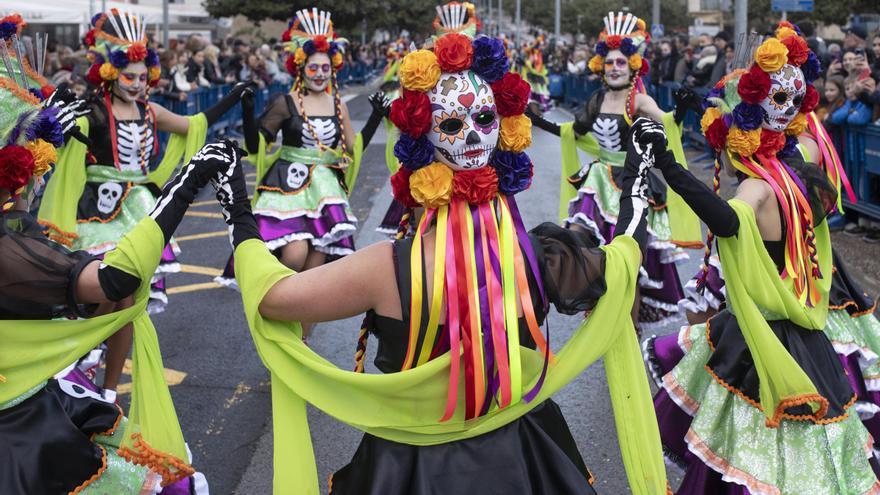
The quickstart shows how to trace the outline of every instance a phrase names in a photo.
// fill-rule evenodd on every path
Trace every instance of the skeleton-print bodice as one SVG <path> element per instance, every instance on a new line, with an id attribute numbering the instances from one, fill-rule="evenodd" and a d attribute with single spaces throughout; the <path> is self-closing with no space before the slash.
<path id="1" fill-rule="evenodd" d="M 626 147 L 625 138 L 629 129 L 629 127 L 622 114 L 598 113 L 592 126 L 592 133 L 601 148 L 610 151 L 625 151 Z"/>
<path id="2" fill-rule="evenodd" d="M 151 162 L 155 138 L 152 126 L 144 120 L 116 121 L 117 149 L 120 169 L 126 171 L 140 171 L 144 169 L 148 169 Z"/>
<path id="3" fill-rule="evenodd" d="M 340 128 L 338 119 L 335 115 L 331 116 L 308 116 L 308 122 L 297 112 L 289 94 L 287 98 L 288 109 L 291 116 L 285 120 L 282 126 L 282 141 L 284 145 L 295 147 L 318 148 L 315 138 L 322 144 L 333 149 L 338 145 L 340 137 Z M 308 128 L 311 123 L 311 130 Z"/>

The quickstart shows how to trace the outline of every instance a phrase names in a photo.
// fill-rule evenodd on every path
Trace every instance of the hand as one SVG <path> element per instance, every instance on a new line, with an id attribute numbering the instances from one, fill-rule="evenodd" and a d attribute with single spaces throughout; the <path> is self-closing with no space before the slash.
<path id="1" fill-rule="evenodd" d="M 234 249 L 242 242 L 249 239 L 262 239 L 251 209 L 245 178 L 240 159 L 244 152 L 233 145 L 233 150 L 236 156 L 233 162 L 229 166 L 219 170 L 211 180 L 211 184 L 214 188 L 218 202 L 222 208 L 222 212 L 229 229 L 230 241 Z"/>
<path id="2" fill-rule="evenodd" d="M 253 113 L 255 106 L 255 92 L 254 88 L 250 87 L 246 87 L 242 92 L 241 99 L 242 107 L 245 112 L 249 112 Z"/>
<path id="3" fill-rule="evenodd" d="M 381 91 L 377 91 L 369 97 L 369 102 L 374 112 L 380 113 L 383 117 L 388 117 L 390 114 L 391 102 Z"/>
<path id="4" fill-rule="evenodd" d="M 197 153 L 191 158 L 186 167 L 188 171 L 196 176 L 199 185 L 202 186 L 213 180 L 219 172 L 228 170 L 236 164 L 241 156 L 242 152 L 232 140 L 224 140 L 220 142 L 207 144 Z"/>
<path id="5" fill-rule="evenodd" d="M 57 109 L 57 113 L 56 117 L 62 129 L 63 134 L 66 140 L 75 132 L 80 132 L 75 120 L 91 113 L 91 109 L 85 100 L 78 99 L 74 93 L 68 88 L 66 84 L 61 84 L 43 103 L 44 108 L 53 108 Z"/>
<path id="6" fill-rule="evenodd" d="M 629 143 L 624 164 L 623 185 L 632 189 L 624 192 L 632 196 L 638 195 L 643 199 L 647 199 L 648 193 L 648 185 L 647 176 L 648 170 L 654 166 L 657 154 L 662 153 L 666 148 L 666 135 L 661 124 L 641 116 L 635 121 L 630 129 L 628 137 Z"/>
<path id="7" fill-rule="evenodd" d="M 702 112 L 702 98 L 689 88 L 681 87 L 673 92 L 673 96 L 676 106 L 681 105 L 698 113 Z"/>

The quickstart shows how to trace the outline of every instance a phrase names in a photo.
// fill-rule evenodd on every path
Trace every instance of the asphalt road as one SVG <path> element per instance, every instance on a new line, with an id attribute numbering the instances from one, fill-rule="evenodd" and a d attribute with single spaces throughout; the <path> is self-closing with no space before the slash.
<path id="1" fill-rule="evenodd" d="M 270 398 L 267 374 L 256 353 L 244 319 L 239 292 L 214 285 L 211 279 L 221 271 L 230 253 L 225 228 L 212 195 L 205 191 L 191 208 L 177 233 L 184 272 L 170 276 L 170 303 L 166 312 L 155 317 L 169 383 L 183 430 L 193 454 L 193 465 L 206 474 L 212 494 L 270 494 L 273 471 Z M 599 493 L 615 494 L 629 493 L 618 447 L 603 368 L 598 362 L 554 397 L 562 409 L 586 463 L 596 477 L 595 487 Z M 391 198 L 384 158 L 385 128 L 381 126 L 366 153 L 351 205 L 361 222 L 356 245 L 365 246 L 383 239 L 375 230 Z M 556 219 L 560 163 L 558 138 L 535 128 L 530 154 L 536 164 L 533 186 L 518 198 L 527 227 Z M 310 410 L 310 425 L 321 481 L 347 463 L 357 446 L 361 433 L 315 410 Z M 360 318 L 317 325 L 309 342 L 315 351 L 341 367 L 351 368 Z M 574 331 L 579 319 L 553 313 L 548 319 L 554 349 L 560 347 Z M 361 127 L 370 110 L 365 97 L 361 94 L 348 102 L 355 129 Z M 702 252 L 691 251 L 691 260 L 678 268 L 684 281 L 695 273 Z M 571 115 L 555 109 L 547 117 L 560 122 L 571 120 Z M 708 181 L 710 173 L 697 166 L 691 168 Z M 659 334 L 676 331 L 679 325 L 673 324 Z M 670 472 L 670 481 L 676 486 L 678 474 Z M 371 354 L 366 371 L 374 372 Z"/>

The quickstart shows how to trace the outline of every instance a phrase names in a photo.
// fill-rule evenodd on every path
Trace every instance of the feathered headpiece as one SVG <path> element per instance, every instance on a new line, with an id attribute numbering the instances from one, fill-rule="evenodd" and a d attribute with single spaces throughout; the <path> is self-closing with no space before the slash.
<path id="1" fill-rule="evenodd" d="M 331 19 L 331 13 L 312 8 L 312 10 L 304 9 L 297 12 L 295 16 L 288 24 L 288 28 L 282 35 L 282 40 L 285 44 L 285 49 L 291 53 L 288 57 L 286 63 L 287 70 L 291 75 L 296 75 L 309 57 L 316 52 L 326 53 L 330 58 L 334 71 L 342 68 L 344 61 L 343 53 L 348 40 L 336 37 Z"/>
<path id="2" fill-rule="evenodd" d="M 118 79 L 119 72 L 131 63 L 143 62 L 149 70 L 149 83 L 151 87 L 158 83 L 161 71 L 158 56 L 154 50 L 148 48 L 147 26 L 141 17 L 114 9 L 107 13 L 99 13 L 93 17 L 91 23 L 92 27 L 83 38 L 83 42 L 89 49 L 88 57 L 93 64 L 90 68 L 87 77 L 88 81 L 97 86 L 104 86 Z"/>
<path id="3" fill-rule="evenodd" d="M 510 73 L 503 40 L 483 36 L 473 39 L 461 33 L 448 33 L 436 39 L 432 50 L 418 50 L 407 55 L 401 63 L 400 76 L 403 94 L 393 102 L 390 118 L 402 134 L 393 151 L 403 167 L 390 179 L 396 200 L 410 208 L 423 207 L 426 211 L 419 222 L 412 248 L 412 286 L 410 336 L 403 369 L 413 368 L 449 350 L 452 355 L 447 405 L 442 420 L 451 418 L 457 407 L 459 381 L 463 374 L 465 386 L 465 417 L 470 418 L 535 397 L 543 382 L 543 376 L 531 390 L 522 382 L 517 307 L 522 306 L 532 337 L 548 363 L 551 358 L 549 346 L 536 321 L 526 270 L 531 269 L 542 288 L 531 245 L 512 195 L 529 188 L 533 172 L 532 160 L 523 152 L 531 144 L 531 123 L 523 114 L 531 88 L 518 74 Z M 499 127 L 497 140 L 473 151 L 490 153 L 487 164 L 455 169 L 440 160 L 441 153 L 428 137 L 464 141 L 467 125 L 475 136 L 490 136 Z M 428 315 L 422 315 L 423 237 L 436 220 L 434 262 L 433 296 Z M 494 121 L 468 124 L 467 116 L 492 111 Z M 465 119 L 461 133 L 444 126 L 446 120 Z M 438 335 L 441 314 L 445 314 L 444 335 Z M 425 337 L 419 337 L 424 319 L 428 319 Z M 460 368 L 459 354 L 463 354 L 464 368 Z"/>
<path id="4" fill-rule="evenodd" d="M 609 12 L 608 16 L 602 19 L 606 28 L 599 34 L 599 41 L 595 48 L 596 54 L 589 62 L 589 67 L 592 72 L 598 74 L 604 74 L 604 68 L 605 58 L 610 50 L 619 50 L 628 58 L 630 67 L 637 76 L 644 76 L 649 70 L 647 61 L 642 58 L 647 44 L 650 40 L 650 35 L 646 30 L 645 22 L 632 14 L 620 12 L 615 16 L 613 12 Z"/>
<path id="5" fill-rule="evenodd" d="M 797 27 L 787 22 L 781 22 L 774 35 L 761 42 L 754 37 L 740 46 L 745 46 L 736 58 L 749 64 L 727 75 L 711 90 L 706 99 L 707 108 L 701 120 L 701 129 L 708 143 L 718 154 L 725 153 L 735 168 L 747 176 L 764 180 L 772 187 L 785 217 L 786 251 L 784 277 L 792 277 L 796 294 L 807 306 L 812 306 L 821 298 L 815 284 L 823 275 L 819 272 L 813 229 L 813 215 L 806 190 L 800 180 L 785 162 L 785 158 L 798 152 L 798 136 L 809 128 L 815 135 L 823 156 L 827 157 L 825 168 L 830 180 L 840 189 L 841 181 L 848 186 L 840 161 L 824 130 L 813 113 L 820 97 L 812 84 L 822 71 L 817 57 L 809 48 Z M 762 104 L 768 101 L 780 108 L 789 103 L 791 95 L 777 96 L 784 91 L 779 81 L 774 85 L 770 76 L 789 73 L 795 87 L 806 86 L 802 99 L 794 102 L 798 113 L 782 131 L 772 130 L 763 124 L 772 120 Z M 720 160 L 716 159 L 716 190 L 720 171 Z M 711 248 L 711 237 L 706 249 Z"/>
<path id="6" fill-rule="evenodd" d="M 25 187 L 33 176 L 41 176 L 49 170 L 56 160 L 56 148 L 63 144 L 62 130 L 56 118 L 57 111 L 53 108 L 42 108 L 40 100 L 54 89 L 47 84 L 41 74 L 44 63 L 45 39 L 43 35 L 37 36 L 37 47 L 18 38 L 24 23 L 19 15 L 13 15 L 0 19 L 0 104 L 0 188 L 8 191 L 15 196 Z"/>
<path id="7" fill-rule="evenodd" d="M 447 33 L 457 33 L 466 35 L 473 38 L 481 27 L 481 23 L 477 17 L 475 7 L 471 2 L 461 2 L 453 1 L 441 6 L 436 7 L 437 15 L 432 23 L 435 33 L 435 39 Z"/>

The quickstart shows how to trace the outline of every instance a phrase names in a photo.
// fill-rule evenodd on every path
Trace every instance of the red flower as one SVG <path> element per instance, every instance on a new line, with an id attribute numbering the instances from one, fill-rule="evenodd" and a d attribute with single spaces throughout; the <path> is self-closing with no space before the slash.
<path id="1" fill-rule="evenodd" d="M 646 76 L 649 73 L 650 69 L 650 64 L 648 60 L 648 59 L 643 57 L 642 60 L 642 65 L 639 71 L 639 76 L 642 77 Z"/>
<path id="2" fill-rule="evenodd" d="M 766 129 L 761 129 L 761 143 L 759 147 L 756 151 L 756 154 L 770 157 L 774 156 L 785 146 L 786 138 L 784 132 L 778 132 Z"/>
<path id="3" fill-rule="evenodd" d="M 434 44 L 434 52 L 437 57 L 441 69 L 445 72 L 459 72 L 470 68 L 472 62 L 473 52 L 472 42 L 467 36 L 456 33 L 449 33 L 437 39 Z"/>
<path id="4" fill-rule="evenodd" d="M 742 75 L 738 84 L 738 92 L 742 100 L 751 104 L 760 104 L 768 95 L 771 85 L 769 74 L 763 71 L 758 64 L 753 64 L 750 70 Z"/>
<path id="5" fill-rule="evenodd" d="M 488 202 L 495 197 L 498 191 L 498 178 L 495 169 L 489 165 L 479 169 L 454 172 L 453 181 L 453 192 L 455 196 L 464 200 L 471 204 L 476 205 Z"/>
<path id="6" fill-rule="evenodd" d="M 31 152 L 27 149 L 21 146 L 15 145 L 10 145 L 0 149 L 0 188 L 12 193 L 27 184 L 33 174 L 35 166 L 34 158 Z"/>
<path id="7" fill-rule="evenodd" d="M 727 136 L 729 129 L 723 118 L 717 118 L 706 130 L 705 136 L 708 143 L 711 147 L 717 151 L 722 150 L 726 145 Z"/>
<path id="8" fill-rule="evenodd" d="M 800 111 L 807 114 L 813 111 L 816 107 L 819 101 L 819 94 L 812 84 L 808 84 L 806 87 L 806 91 L 801 105 L 800 107 Z"/>
<path id="9" fill-rule="evenodd" d="M 519 74 L 511 73 L 506 73 L 503 78 L 491 85 L 494 95 L 498 113 L 502 116 L 512 116 L 522 114 L 525 110 L 531 92 L 531 88 L 529 84 L 523 80 Z"/>
<path id="10" fill-rule="evenodd" d="M 330 46 L 326 36 L 324 35 L 317 35 L 313 40 L 316 51 L 321 52 L 325 52 L 329 51 Z"/>
<path id="11" fill-rule="evenodd" d="M 291 54 L 286 58 L 285 62 L 285 66 L 288 73 L 295 76 L 297 74 L 298 68 L 295 62 L 295 57 Z"/>
<path id="12" fill-rule="evenodd" d="M 146 47 L 140 42 L 136 42 L 129 46 L 127 53 L 128 58 L 130 63 L 143 61 L 147 54 Z"/>
<path id="13" fill-rule="evenodd" d="M 784 45 L 785 45 L 788 50 L 788 63 L 798 67 L 807 60 L 810 50 L 805 40 L 799 36 L 790 36 L 780 41 Z"/>
<path id="14" fill-rule="evenodd" d="M 791 23 L 787 21 L 780 21 L 777 27 L 787 27 L 793 30 L 794 30 L 794 25 Z"/>
<path id="15" fill-rule="evenodd" d="M 48 84 L 41 87 L 40 90 L 42 98 L 45 99 L 52 95 L 56 89 L 53 85 Z"/>
<path id="16" fill-rule="evenodd" d="M 610 50 L 618 49 L 621 45 L 622 39 L 620 35 L 611 35 L 606 37 L 605 41 L 608 48 Z"/>
<path id="17" fill-rule="evenodd" d="M 100 64 L 96 63 L 91 66 L 87 74 L 87 81 L 95 86 L 99 86 L 104 82 L 100 74 Z"/>
<path id="18" fill-rule="evenodd" d="M 404 90 L 402 96 L 394 100 L 391 107 L 390 118 L 392 122 L 401 132 L 405 133 L 414 138 L 418 138 L 428 132 L 431 126 L 432 114 L 429 97 L 426 94 L 418 91 L 410 90 Z"/>
<path id="19" fill-rule="evenodd" d="M 291 35 L 289 31 L 285 31 L 282 36 L 282 41 L 285 42 L 290 42 L 291 40 Z"/>
<path id="20" fill-rule="evenodd" d="M 415 208 L 421 205 L 412 197 L 409 184 L 409 179 L 412 173 L 409 169 L 402 167 L 396 173 L 391 176 L 391 185 L 394 198 L 400 203 L 409 208 Z"/>
<path id="21" fill-rule="evenodd" d="M 83 39 L 83 44 L 88 47 L 91 47 L 95 45 L 96 40 L 95 35 L 95 31 L 94 29 L 90 29 L 85 35 Z"/>

